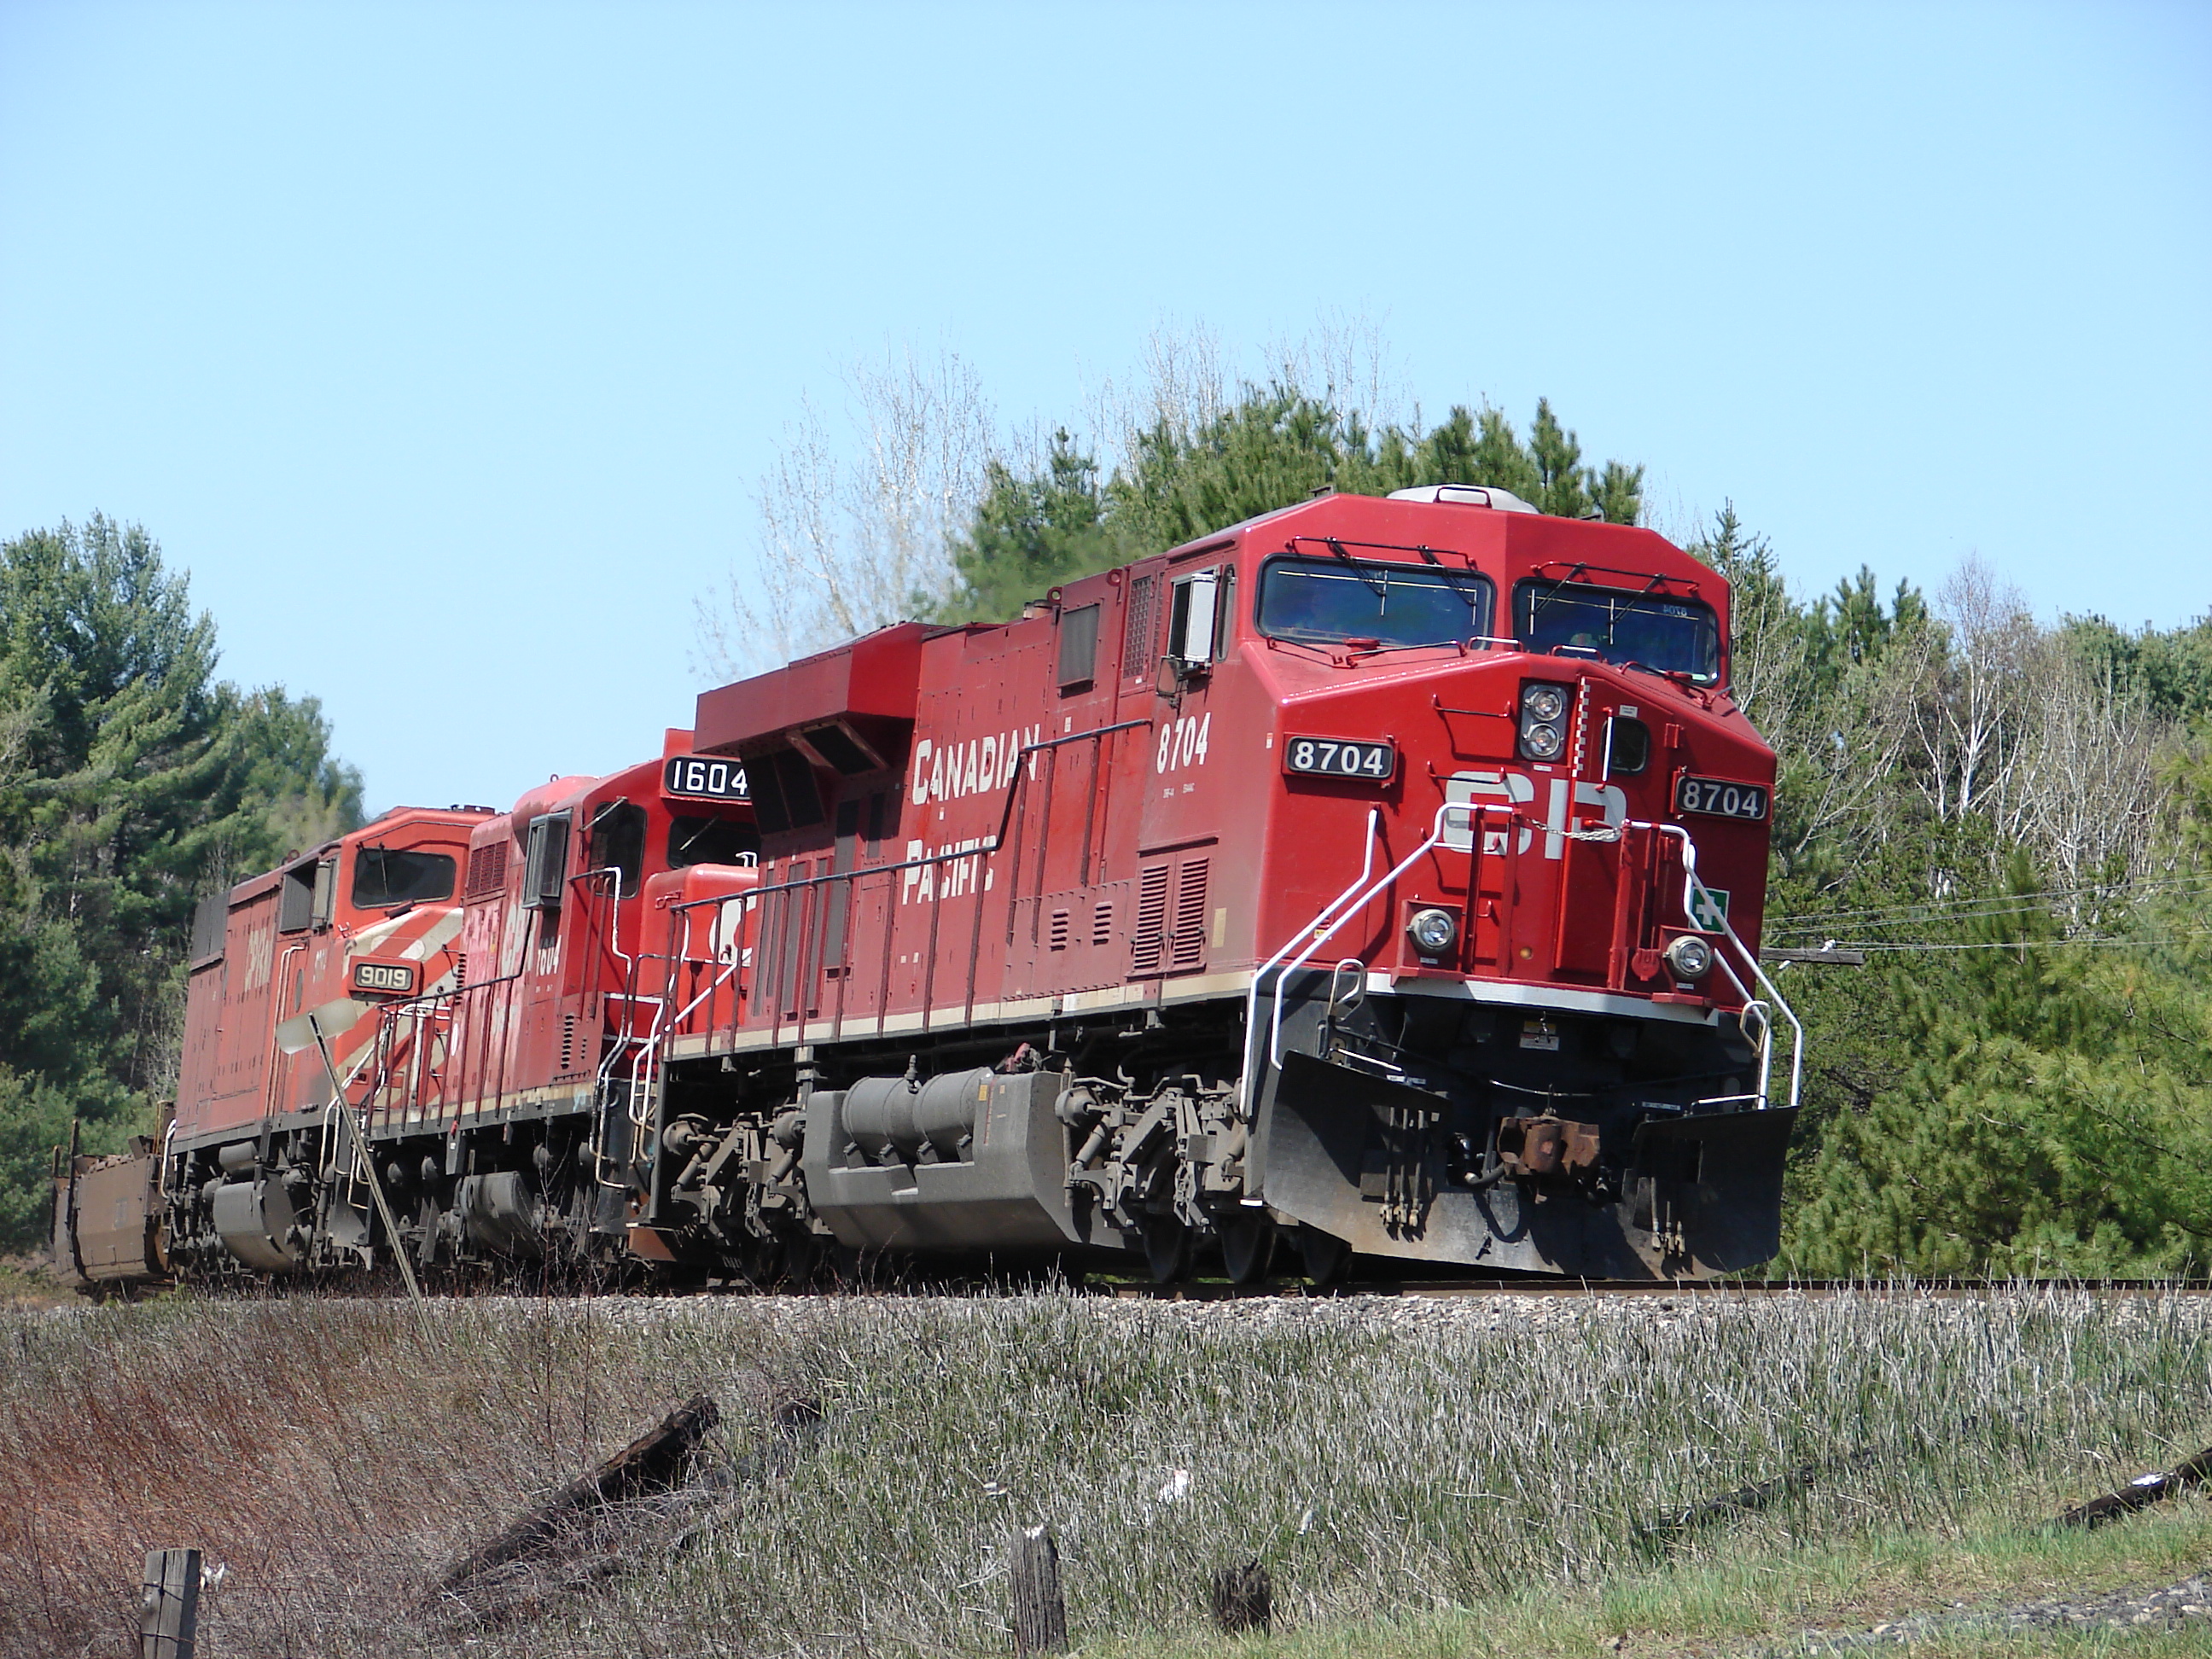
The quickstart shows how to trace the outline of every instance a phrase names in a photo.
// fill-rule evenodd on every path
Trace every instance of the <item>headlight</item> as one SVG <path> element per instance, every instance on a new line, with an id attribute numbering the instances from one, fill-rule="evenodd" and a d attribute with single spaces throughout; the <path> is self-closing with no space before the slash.
<path id="1" fill-rule="evenodd" d="M 1568 697 L 1564 689 L 1555 685 L 1536 684 L 1526 686 L 1522 693 L 1522 704 L 1524 715 L 1534 721 L 1556 722 L 1565 712 Z"/>
<path id="2" fill-rule="evenodd" d="M 1564 750 L 1563 720 L 1572 700 L 1570 689 L 1553 684 L 1534 683 L 1524 684 L 1521 692 L 1518 728 L 1520 751 L 1524 757 L 1541 761 L 1556 759 Z"/>
<path id="3" fill-rule="evenodd" d="M 1684 934 L 1674 939 L 1664 951 L 1665 960 L 1679 979 L 1693 981 L 1703 977 L 1712 966 L 1712 949 L 1705 940 L 1694 935 Z"/>
<path id="4" fill-rule="evenodd" d="M 1560 728 L 1553 725 L 1539 723 L 1524 725 L 1522 733 L 1522 746 L 1526 756 L 1540 760 L 1551 760 L 1560 753 L 1563 744 L 1563 737 Z"/>
<path id="5" fill-rule="evenodd" d="M 1441 956 L 1450 950 L 1456 939 L 1457 921 L 1449 911 L 1436 908 L 1427 908 L 1416 912 L 1407 925 L 1409 937 L 1421 955 L 1431 957 Z"/>

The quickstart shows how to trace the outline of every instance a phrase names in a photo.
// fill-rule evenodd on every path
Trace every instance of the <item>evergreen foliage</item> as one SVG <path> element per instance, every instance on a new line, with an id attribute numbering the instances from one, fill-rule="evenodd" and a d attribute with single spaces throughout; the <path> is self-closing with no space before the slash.
<path id="1" fill-rule="evenodd" d="M 71 1116 L 84 1120 L 88 1149 L 107 1148 L 150 1122 L 155 1103 L 174 1082 L 187 929 L 197 899 L 361 819 L 361 778 L 329 755 L 329 730 L 313 699 L 292 700 L 279 688 L 246 693 L 217 680 L 215 624 L 191 609 L 185 578 L 167 573 L 145 531 L 95 515 L 84 525 L 33 531 L 0 545 L 0 1247 L 25 1244 L 44 1229 L 47 1150 L 66 1139 Z"/>
<path id="2" fill-rule="evenodd" d="M 1457 407 L 1426 434 L 1392 425 L 1372 427 L 1361 414 L 1290 383 L 1247 387 L 1238 400 L 1212 416 L 1190 421 L 1163 414 L 1133 434 L 1126 463 L 1109 473 L 1063 428 L 1056 431 L 1039 462 L 1024 471 L 996 460 L 987 470 L 984 493 L 969 528 L 954 539 L 955 590 L 933 611 L 940 621 L 1003 621 L 1057 584 L 1146 556 L 1292 504 L 1328 488 L 1371 495 L 1431 482 L 1480 483 L 1506 488 L 1546 512 L 1578 518 L 1601 510 L 1612 522 L 1635 523 L 1640 512 L 1643 468 L 1610 461 L 1601 471 L 1584 464 L 1577 434 L 1562 428 L 1547 401 L 1540 401 L 1525 441 L 1498 410 Z"/>
<path id="3" fill-rule="evenodd" d="M 1731 579 L 1735 694 L 1778 751 L 1770 945 L 1852 944 L 1869 952 L 1867 969 L 1796 970 L 1780 981 L 1808 1027 L 1808 1091 L 1793 1148 L 1783 1267 L 1809 1273 L 2152 1275 L 2212 1268 L 2212 941 L 2201 919 L 2212 879 L 2212 723 L 2205 720 L 2212 623 L 2130 634 L 2098 617 L 2039 629 L 2005 595 L 1955 580 L 1936 605 L 1905 583 L 1887 596 L 1869 570 L 1808 605 L 1792 598 L 1770 547 L 1725 507 L 1692 550 Z"/>

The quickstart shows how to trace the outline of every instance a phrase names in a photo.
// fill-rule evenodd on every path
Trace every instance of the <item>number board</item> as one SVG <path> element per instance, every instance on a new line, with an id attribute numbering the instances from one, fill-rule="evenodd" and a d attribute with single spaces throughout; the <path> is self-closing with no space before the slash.
<path id="1" fill-rule="evenodd" d="M 1394 743 L 1387 741 L 1359 741 L 1295 735 L 1285 740 L 1284 769 L 1293 774 L 1358 780 L 1375 782 L 1387 781 L 1395 775 L 1396 755 Z"/>
<path id="2" fill-rule="evenodd" d="M 1676 809 L 1679 812 L 1707 815 L 1761 822 L 1768 817 L 1768 791 L 1762 786 L 1687 775 L 1682 778 L 1677 789 Z"/>
<path id="3" fill-rule="evenodd" d="M 410 963 L 360 959 L 352 964 L 351 981 L 353 989 L 386 994 L 409 995 L 415 990 L 416 965 Z"/>
<path id="4" fill-rule="evenodd" d="M 749 799 L 746 775 L 741 763 L 725 757 L 693 755 L 670 757 L 664 765 L 664 793 L 670 796 L 741 801 Z"/>

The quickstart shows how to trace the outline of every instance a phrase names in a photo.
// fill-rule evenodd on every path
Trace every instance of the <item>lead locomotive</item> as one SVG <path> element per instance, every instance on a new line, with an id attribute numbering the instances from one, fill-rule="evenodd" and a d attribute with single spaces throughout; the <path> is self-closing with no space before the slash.
<path id="1" fill-rule="evenodd" d="M 509 812 L 402 811 L 210 903 L 198 939 L 175 1121 L 138 1162 L 71 1160 L 59 1189 L 57 1242 L 89 1277 L 296 1272 L 375 1263 L 395 1248 L 423 1268 L 516 1261 L 650 1264 L 664 1273 L 794 1273 L 827 1253 L 1109 1264 L 1131 1252 L 1170 1281 L 1215 1250 L 1231 1279 L 1261 1278 L 1287 1243 L 1317 1279 L 1359 1254 L 1401 1271 L 1689 1278 L 1751 1267 L 1772 1254 L 1801 1060 L 1795 1024 L 1757 963 L 1775 763 L 1728 693 L 1728 592 L 1716 574 L 1648 530 L 1543 517 L 1502 490 L 1447 484 L 1376 499 L 1332 495 L 1056 590 L 1005 626 L 898 626 L 706 695 L 658 763 L 535 789 Z M 90 1182 L 147 1194 L 138 1208 L 85 1202 Z"/>

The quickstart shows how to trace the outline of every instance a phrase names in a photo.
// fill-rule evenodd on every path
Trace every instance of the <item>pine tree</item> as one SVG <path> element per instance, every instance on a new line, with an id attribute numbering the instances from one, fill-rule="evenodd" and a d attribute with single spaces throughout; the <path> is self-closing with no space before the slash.
<path id="1" fill-rule="evenodd" d="M 1541 401 L 1526 445 L 1500 411 L 1456 407 L 1429 433 L 1370 425 L 1364 416 L 1285 381 L 1248 388 L 1232 404 L 1207 418 L 1187 422 L 1164 414 L 1134 435 L 1126 462 L 1102 481 L 1098 462 L 1060 430 L 1036 469 L 1023 471 L 994 462 L 978 511 L 954 548 L 957 587 L 931 614 L 942 620 L 1005 620 L 1060 581 L 1115 566 L 1306 499 L 1324 489 L 1376 495 L 1422 483 L 1481 483 L 1507 488 L 1544 510 L 1580 516 L 1600 507 L 1613 522 L 1634 523 L 1640 513 L 1643 468 L 1611 461 L 1601 473 L 1582 464 L 1578 442 Z"/>
<path id="2" fill-rule="evenodd" d="M 360 775 L 329 757 L 329 730 L 314 700 L 292 701 L 276 688 L 245 695 L 216 679 L 215 624 L 191 609 L 186 579 L 168 573 L 144 530 L 97 516 L 0 544 L 0 1244 L 21 1242 L 43 1221 L 46 1152 L 72 1115 L 87 1121 L 88 1148 L 113 1146 L 173 1081 L 189 917 L 198 899 L 273 862 L 295 835 L 319 840 L 360 821 Z"/>

